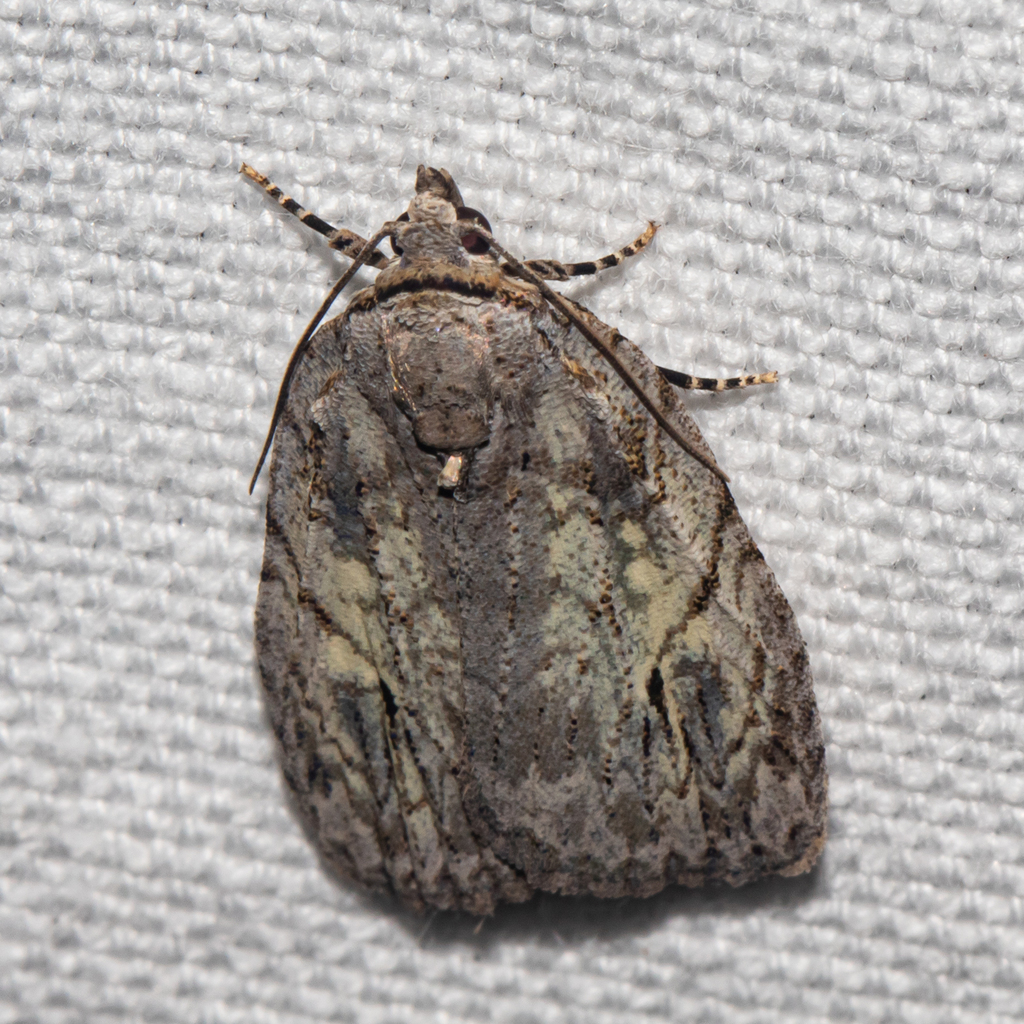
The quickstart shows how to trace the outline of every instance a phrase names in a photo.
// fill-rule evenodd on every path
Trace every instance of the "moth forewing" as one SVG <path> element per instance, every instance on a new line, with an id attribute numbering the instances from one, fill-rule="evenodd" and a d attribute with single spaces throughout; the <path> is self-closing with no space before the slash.
<path id="1" fill-rule="evenodd" d="M 364 259 L 385 233 L 400 256 L 338 317 L 304 340 L 282 388 L 268 493 L 266 546 L 255 628 L 259 664 L 286 777 L 328 863 L 367 888 L 392 891 L 407 904 L 491 913 L 498 902 L 528 899 L 534 891 L 650 896 L 671 882 L 741 881 L 808 870 L 825 842 L 826 792 L 823 747 L 805 651 L 793 614 L 742 522 L 712 454 L 666 378 L 636 347 L 580 306 L 556 295 L 541 278 L 568 272 L 552 261 L 505 260 L 482 215 L 466 208 L 448 172 L 420 168 L 410 210 L 363 246 Z M 764 378 L 736 378 L 714 386 L 741 386 Z"/>

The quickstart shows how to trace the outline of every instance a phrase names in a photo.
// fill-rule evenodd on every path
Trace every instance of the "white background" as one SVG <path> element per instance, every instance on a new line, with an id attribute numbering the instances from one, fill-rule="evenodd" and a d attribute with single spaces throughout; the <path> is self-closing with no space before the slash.
<path id="1" fill-rule="evenodd" d="M 0 0 L 0 549 L 4 563 L 0 610 L 0 1024 L 89 1021 L 617 1024 L 621 1022 L 999 1022 L 1024 1020 L 1024 530 L 1024 237 L 1024 5 L 1017 3 L 642 2 L 552 4 L 290 0 L 131 3 L 126 0 Z M 331 222 L 368 234 L 407 204 L 418 162 L 447 167 L 506 244 L 524 257 L 591 258 L 625 243 L 651 218 L 663 225 L 650 253 L 593 281 L 563 286 L 666 364 L 704 374 L 782 370 L 779 386 L 690 402 L 808 639 L 828 744 L 832 836 L 818 871 L 737 891 L 672 891 L 645 902 L 542 899 L 483 922 L 442 914 L 422 921 L 330 881 L 288 810 L 252 666 L 252 610 L 260 567 L 264 482 L 251 499 L 246 488 L 289 349 L 345 261 L 236 174 L 244 158 Z"/>

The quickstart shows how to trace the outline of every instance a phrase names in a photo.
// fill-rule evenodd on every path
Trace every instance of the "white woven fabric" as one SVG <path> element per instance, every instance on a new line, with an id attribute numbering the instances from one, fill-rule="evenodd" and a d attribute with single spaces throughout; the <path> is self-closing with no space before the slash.
<path id="1" fill-rule="evenodd" d="M 1024 243 L 1024 5 L 993 0 L 857 4 L 816 0 L 524 2 L 2 0 L 0 4 L 0 404 L 0 550 L 5 564 L 0 612 L 0 1024 L 116 1021 L 401 1024 L 618 1024 L 631 1022 L 999 1024 L 1024 1020 L 1024 470 Z M 543 899 L 476 922 L 443 914 L 425 923 L 335 884 L 323 873 L 287 806 L 253 672 L 251 619 L 262 550 L 262 490 L 245 493 L 289 348 L 345 262 L 236 173 L 244 158 L 329 221 L 366 234 L 406 206 L 418 162 L 447 167 L 508 246 L 526 257 L 593 258 L 631 239 L 650 217 L 663 225 L 651 252 L 593 281 L 563 286 L 669 366 L 706 374 L 780 369 L 779 386 L 691 401 L 807 637 L 828 741 L 832 836 L 818 872 L 736 891 L 671 892 L 642 903 Z"/>

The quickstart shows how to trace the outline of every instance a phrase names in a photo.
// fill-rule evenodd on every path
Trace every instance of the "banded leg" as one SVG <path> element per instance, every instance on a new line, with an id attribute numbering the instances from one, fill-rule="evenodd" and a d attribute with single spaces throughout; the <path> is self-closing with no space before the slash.
<path id="1" fill-rule="evenodd" d="M 630 244 L 615 252 L 597 260 L 570 264 L 564 264 L 557 261 L 545 260 L 534 260 L 524 261 L 525 266 L 539 276 L 547 280 L 565 281 L 574 276 L 592 275 L 599 271 L 619 265 L 627 258 L 639 253 L 650 242 L 657 230 L 657 226 L 652 221 L 643 233 Z M 506 273 L 513 274 L 512 268 L 506 265 L 502 268 Z"/>
<path id="2" fill-rule="evenodd" d="M 355 233 L 343 228 L 335 228 L 312 212 L 306 210 L 289 196 L 285 194 L 270 180 L 250 166 L 243 163 L 239 171 L 259 185 L 288 212 L 294 215 L 305 224 L 328 239 L 330 247 L 350 257 L 354 257 L 366 243 L 365 239 Z M 365 263 L 380 270 L 387 265 L 390 260 L 375 248 L 366 259 Z"/>
<path id="3" fill-rule="evenodd" d="M 713 378 L 697 377 L 661 366 L 656 367 L 668 382 L 682 389 L 712 391 L 717 392 L 763 384 L 776 383 L 778 378 L 778 371 L 770 371 L 762 374 L 748 375 L 730 378 Z"/>
<path id="4" fill-rule="evenodd" d="M 778 379 L 778 371 L 771 371 L 761 374 L 747 375 L 729 378 L 714 378 L 698 377 L 656 364 L 657 369 L 665 380 L 681 389 L 719 392 L 756 385 L 776 383 Z M 593 320 L 610 333 L 613 347 L 620 341 L 627 340 L 615 329 L 597 320 L 591 312 L 575 301 L 562 296 L 566 304 L 572 307 L 580 316 Z"/>

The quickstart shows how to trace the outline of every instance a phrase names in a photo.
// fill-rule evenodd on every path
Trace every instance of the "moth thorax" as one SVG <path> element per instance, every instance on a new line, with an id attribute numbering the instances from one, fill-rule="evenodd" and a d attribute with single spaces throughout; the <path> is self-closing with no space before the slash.
<path id="1" fill-rule="evenodd" d="M 408 265 L 423 261 L 451 263 L 460 267 L 469 265 L 470 259 L 461 241 L 452 230 L 452 224 L 431 220 L 409 221 L 400 228 L 394 241 L 393 248 L 402 255 L 403 265 Z"/>
<path id="2" fill-rule="evenodd" d="M 416 440 L 425 447 L 448 453 L 470 451 L 489 440 L 492 390 L 487 341 L 462 318 L 457 300 L 449 300 L 454 308 L 442 308 L 449 304 L 443 300 L 433 309 L 431 317 L 425 317 L 414 300 L 405 300 L 391 314 L 386 333 L 389 371 L 392 379 L 391 393 L 396 406 L 410 419 Z"/>

